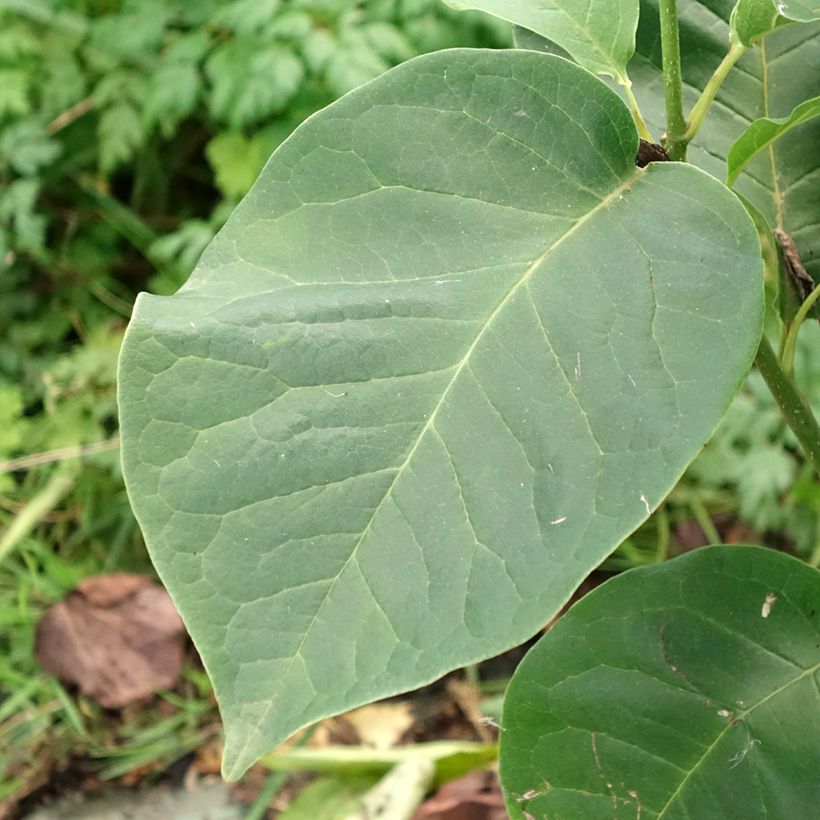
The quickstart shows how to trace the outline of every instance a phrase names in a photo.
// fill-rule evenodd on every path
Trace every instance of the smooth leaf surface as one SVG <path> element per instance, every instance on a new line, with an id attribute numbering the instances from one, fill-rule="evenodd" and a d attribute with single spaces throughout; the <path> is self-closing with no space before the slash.
<path id="1" fill-rule="evenodd" d="M 738 0 L 731 18 L 732 31 L 737 40 L 747 46 L 751 45 L 757 40 L 775 30 L 778 26 L 791 22 L 809 22 L 820 19 L 820 3 L 795 0 L 788 2 L 784 0 Z"/>
<path id="2" fill-rule="evenodd" d="M 635 50 L 635 34 L 638 21 L 639 0 L 541 0 L 535 3 L 530 0 L 444 0 L 451 6 L 459 10 L 471 9 L 483 11 L 513 23 L 547 38 L 568 52 L 576 62 L 594 73 L 610 76 L 623 83 L 627 82 L 626 67 Z"/>
<path id="3" fill-rule="evenodd" d="M 797 106 L 789 116 L 777 119 L 767 118 L 758 119 L 747 128 L 731 148 L 727 160 L 728 170 L 726 184 L 733 185 L 742 170 L 753 157 L 794 128 L 820 115 L 820 97 L 816 97 Z"/>
<path id="4" fill-rule="evenodd" d="M 754 547 L 707 547 L 661 565 L 629 571 L 610 580 L 583 598 L 538 642 L 518 668 L 508 689 L 501 732 L 501 776 L 512 817 L 558 820 L 608 820 L 612 818 L 742 820 L 809 817 L 820 798 L 820 748 L 816 742 L 820 732 L 820 574 L 786 554 Z"/>
<path id="5" fill-rule="evenodd" d="M 119 376 L 124 466 L 129 491 L 156 567 L 179 607 L 215 686 L 227 732 L 225 774 L 234 777 L 293 731 L 322 717 L 431 681 L 451 669 L 497 653 L 531 635 L 561 606 L 584 576 L 649 515 L 712 432 L 751 362 L 761 331 L 762 269 L 754 228 L 741 205 L 725 187 L 693 167 L 667 163 L 636 169 L 637 136 L 627 108 L 605 84 L 566 60 L 526 51 L 461 51 L 431 54 L 394 69 L 308 120 L 277 151 L 183 289 L 174 298 L 140 296 L 124 345 Z"/>

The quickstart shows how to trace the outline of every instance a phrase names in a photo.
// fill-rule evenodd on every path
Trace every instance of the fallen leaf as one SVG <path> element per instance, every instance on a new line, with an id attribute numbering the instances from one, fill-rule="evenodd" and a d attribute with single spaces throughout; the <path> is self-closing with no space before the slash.
<path id="1" fill-rule="evenodd" d="M 436 794 L 422 804 L 413 816 L 413 820 L 506 820 L 507 814 L 495 771 L 472 772 L 441 787 Z"/>
<path id="2" fill-rule="evenodd" d="M 115 573 L 85 579 L 64 600 L 48 609 L 37 624 L 35 642 L 35 657 L 44 670 L 67 683 L 77 685 L 81 692 L 108 708 L 120 708 L 149 696 L 159 689 L 173 686 L 179 680 L 185 641 L 185 629 L 177 611 L 166 591 L 144 576 Z"/>
<path id="3" fill-rule="evenodd" d="M 479 740 L 489 743 L 494 737 L 494 733 L 484 721 L 480 706 L 480 691 L 470 682 L 453 677 L 446 682 L 446 689 L 465 717 L 473 727 Z"/>
<path id="4" fill-rule="evenodd" d="M 389 703 L 375 703 L 349 712 L 344 715 L 344 719 L 354 727 L 362 744 L 377 749 L 387 749 L 396 745 L 415 722 L 410 702 L 404 701 Z"/>

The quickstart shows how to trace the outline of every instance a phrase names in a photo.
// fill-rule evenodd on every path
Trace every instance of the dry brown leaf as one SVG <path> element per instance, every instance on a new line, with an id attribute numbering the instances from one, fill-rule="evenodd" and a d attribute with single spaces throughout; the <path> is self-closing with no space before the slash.
<path id="1" fill-rule="evenodd" d="M 144 576 L 117 573 L 85 579 L 61 602 L 48 609 L 37 624 L 34 655 L 42 667 L 65 682 L 77 685 L 83 693 L 108 708 L 120 708 L 149 696 L 159 689 L 173 686 L 179 679 L 185 643 L 185 631 L 180 617 L 166 591 Z"/>
<path id="2" fill-rule="evenodd" d="M 344 718 L 356 731 L 361 743 L 372 748 L 383 750 L 391 748 L 397 744 L 414 723 L 411 703 L 403 700 L 402 702 L 376 703 L 345 713 Z"/>
<path id="3" fill-rule="evenodd" d="M 423 803 L 414 815 L 413 820 L 506 820 L 507 814 L 495 772 L 491 771 L 474 772 L 446 784 L 432 797 Z"/>

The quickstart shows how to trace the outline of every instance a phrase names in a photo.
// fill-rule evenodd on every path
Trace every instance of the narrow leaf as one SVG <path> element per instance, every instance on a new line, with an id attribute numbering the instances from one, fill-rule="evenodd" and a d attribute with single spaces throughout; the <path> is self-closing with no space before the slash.
<path id="1" fill-rule="evenodd" d="M 728 170 L 726 184 L 732 186 L 748 162 L 758 153 L 794 128 L 813 118 L 820 116 L 820 96 L 799 104 L 786 118 L 761 118 L 756 120 L 747 128 L 730 149 L 727 159 Z"/>
<path id="2" fill-rule="evenodd" d="M 639 0 L 545 0 L 535 3 L 530 0 L 444 0 L 458 10 L 472 9 L 480 10 L 504 19 L 547 38 L 568 52 L 576 62 L 594 73 L 610 76 L 622 83 L 627 83 L 626 67 L 635 50 L 635 35 L 639 12 Z"/>
<path id="3" fill-rule="evenodd" d="M 159 574 L 177 602 L 214 683 L 227 730 L 225 772 L 233 778 L 292 732 L 323 717 L 433 680 L 447 671 L 504 650 L 531 635 L 561 606 L 584 576 L 652 512 L 712 432 L 750 364 L 762 327 L 762 267 L 753 224 L 727 188 L 695 168 L 670 162 L 635 167 L 638 140 L 628 109 L 605 84 L 569 61 L 532 52 L 455 50 L 417 58 L 385 74 L 306 121 L 275 153 L 186 286 L 173 298 L 140 296 L 124 346 L 119 379 L 124 468 L 131 497 Z"/>
<path id="4" fill-rule="evenodd" d="M 820 764 L 819 625 L 820 573 L 786 554 L 754 547 L 708 547 L 661 565 L 629 571 L 612 579 L 583 598 L 533 648 L 517 670 L 508 688 L 501 734 L 501 777 L 512 818 L 594 820 L 613 817 L 734 819 L 807 817 L 817 803 Z"/>

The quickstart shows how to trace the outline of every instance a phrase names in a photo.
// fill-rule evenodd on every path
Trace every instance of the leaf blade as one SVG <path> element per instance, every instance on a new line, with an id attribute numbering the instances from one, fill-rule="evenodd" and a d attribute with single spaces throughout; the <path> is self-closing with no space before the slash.
<path id="1" fill-rule="evenodd" d="M 559 58 L 522 52 L 453 51 L 423 57 L 397 68 L 310 119 L 283 144 L 180 294 L 169 299 L 140 297 L 122 354 L 120 379 L 124 468 L 134 506 L 159 573 L 177 602 L 214 682 L 227 729 L 226 774 L 235 776 L 287 734 L 319 718 L 433 680 L 449 669 L 493 654 L 526 637 L 568 597 L 581 578 L 648 515 L 716 425 L 754 354 L 762 318 L 761 268 L 753 226 L 732 195 L 701 171 L 672 163 L 635 169 L 637 137 L 628 111 L 613 92 L 581 69 Z M 699 227 L 696 241 L 684 242 L 692 218 Z M 644 481 L 625 488 L 626 470 Z"/>

